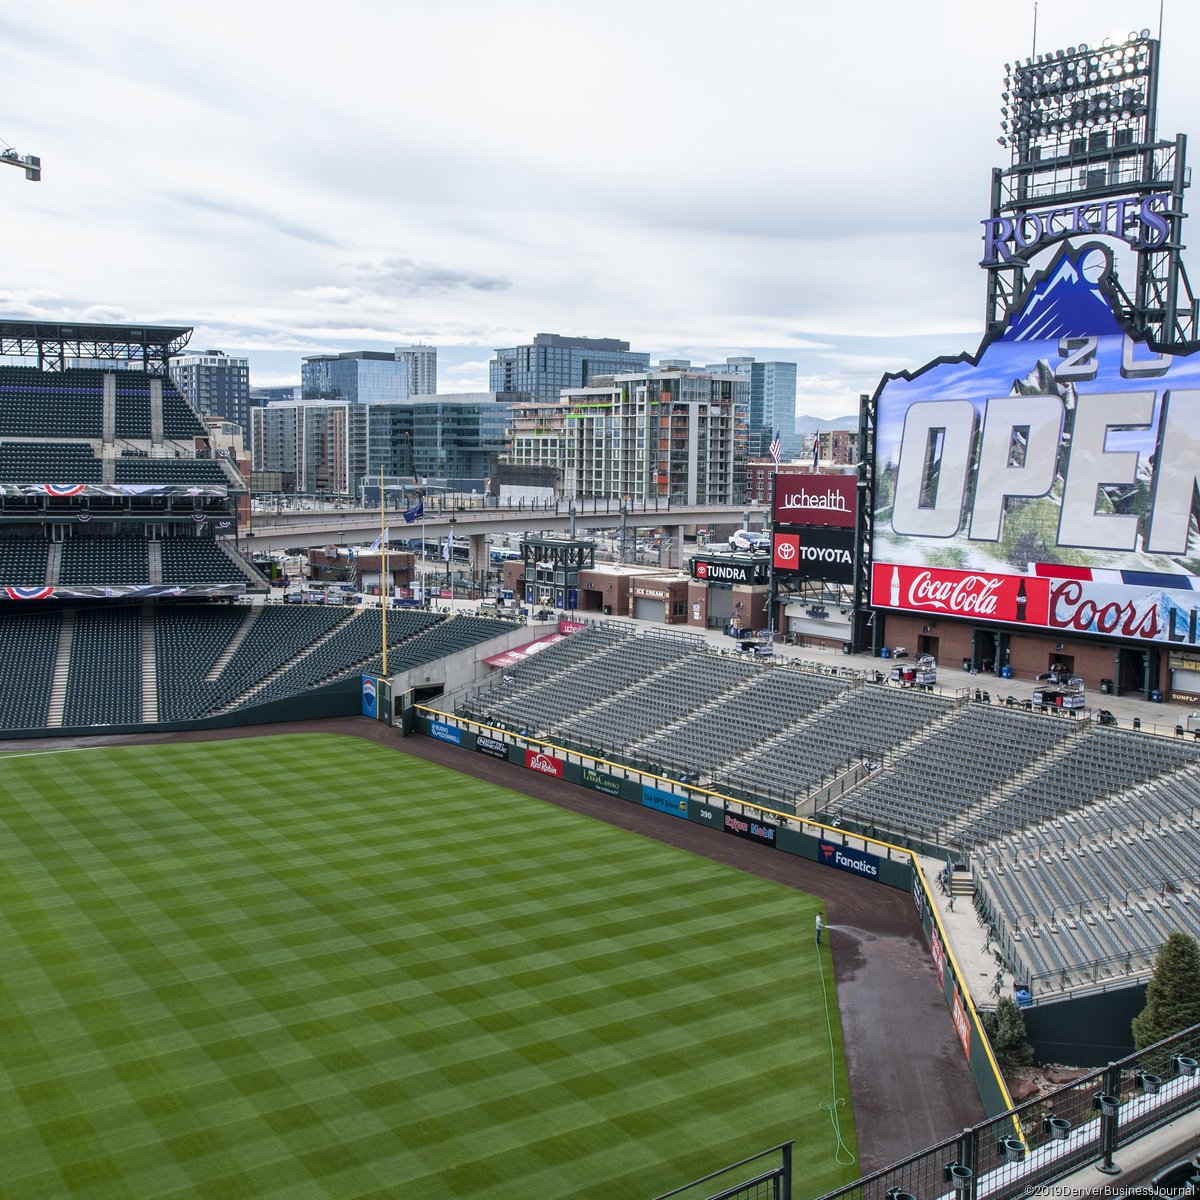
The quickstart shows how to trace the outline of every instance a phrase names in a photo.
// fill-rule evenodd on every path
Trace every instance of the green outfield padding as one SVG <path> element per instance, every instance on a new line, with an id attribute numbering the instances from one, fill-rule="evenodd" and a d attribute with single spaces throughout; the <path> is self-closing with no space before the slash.
<path id="1" fill-rule="evenodd" d="M 0 755 L 0 1125 L 6 1132 L 0 1194 L 31 1200 L 191 1197 L 349 1200 L 392 1197 L 647 1197 L 793 1137 L 805 1195 L 817 1195 L 854 1176 L 834 1161 L 835 1144 L 820 1105 L 848 1092 L 835 1009 L 832 1072 L 819 969 L 833 993 L 830 958 L 812 948 L 813 898 L 368 742 L 331 735 L 299 735 L 207 743 Z"/>

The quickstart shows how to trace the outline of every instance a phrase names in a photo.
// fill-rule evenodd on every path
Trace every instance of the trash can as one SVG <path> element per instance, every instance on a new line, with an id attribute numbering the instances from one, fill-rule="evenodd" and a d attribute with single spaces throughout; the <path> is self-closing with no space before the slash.
<path id="1" fill-rule="evenodd" d="M 962 668 L 963 672 L 970 672 L 971 668 L 971 659 L 965 656 L 962 660 Z"/>
<path id="2" fill-rule="evenodd" d="M 1008 663 L 1002 666 L 1000 673 L 1002 679 L 1012 679 L 1012 668 Z"/>
<path id="3" fill-rule="evenodd" d="M 1100 692 L 1104 695 L 1110 695 L 1112 688 L 1112 679 L 1100 679 Z"/>
<path id="4" fill-rule="evenodd" d="M 1153 689 L 1150 693 L 1150 701 L 1154 703 L 1160 703 L 1162 700 L 1162 694 L 1160 689 Z"/>
<path id="5" fill-rule="evenodd" d="M 852 642 L 843 642 L 842 646 L 843 654 L 848 655 L 852 654 Z"/>
<path id="6" fill-rule="evenodd" d="M 882 646 L 880 649 L 880 657 L 886 659 L 890 658 L 891 654 L 890 648 L 886 646 Z"/>

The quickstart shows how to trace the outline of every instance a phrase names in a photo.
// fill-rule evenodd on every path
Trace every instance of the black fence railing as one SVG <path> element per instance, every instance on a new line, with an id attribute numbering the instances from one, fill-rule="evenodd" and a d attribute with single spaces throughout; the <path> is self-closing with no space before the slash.
<path id="1" fill-rule="evenodd" d="M 952 1194 L 962 1200 L 1016 1200 L 1093 1163 L 1102 1171 L 1115 1173 L 1114 1155 L 1131 1142 L 1186 1112 L 1200 1107 L 1200 1076 L 1196 1060 L 1200 1049 L 1200 1025 L 1002 1113 L 936 1145 L 825 1195 L 820 1200 L 927 1200 Z"/>

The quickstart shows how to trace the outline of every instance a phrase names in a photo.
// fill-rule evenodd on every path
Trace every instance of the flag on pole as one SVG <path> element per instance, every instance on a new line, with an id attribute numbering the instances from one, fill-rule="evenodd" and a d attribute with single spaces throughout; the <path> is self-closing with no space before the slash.
<path id="1" fill-rule="evenodd" d="M 419 497 L 413 505 L 404 512 L 404 518 L 405 522 L 410 524 L 423 519 L 424 515 L 423 500 Z"/>
<path id="2" fill-rule="evenodd" d="M 374 539 L 370 546 L 370 550 L 380 550 L 386 540 L 390 543 L 390 527 L 385 527 L 381 534 Z"/>
<path id="3" fill-rule="evenodd" d="M 452 556 L 452 535 L 448 535 L 442 549 L 442 556 L 444 561 L 449 562 Z"/>
<path id="4" fill-rule="evenodd" d="M 818 470 L 820 450 L 819 434 L 814 434 L 812 468 L 814 472 Z"/>
<path id="5" fill-rule="evenodd" d="M 780 432 L 776 431 L 769 445 L 769 452 L 777 468 L 780 465 L 782 457 L 781 436 Z"/>

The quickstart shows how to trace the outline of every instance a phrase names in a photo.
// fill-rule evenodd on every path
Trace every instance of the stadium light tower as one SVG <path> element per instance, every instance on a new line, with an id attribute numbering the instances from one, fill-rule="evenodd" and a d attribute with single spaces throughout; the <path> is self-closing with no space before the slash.
<path id="1" fill-rule="evenodd" d="M 29 155 L 20 156 L 12 146 L 3 146 L 0 150 L 0 163 L 24 168 L 26 179 L 36 182 L 41 180 L 41 168 L 40 157 Z"/>
<path id="2" fill-rule="evenodd" d="M 990 332 L 1002 330 L 1006 313 L 1024 289 L 1031 256 L 1050 242 L 1072 235 L 1100 234 L 1126 241 L 1137 255 L 1136 283 L 1131 297 L 1112 279 L 1128 320 L 1163 345 L 1186 343 L 1196 337 L 1200 314 L 1181 261 L 1184 190 L 1188 185 L 1185 136 L 1162 140 L 1156 131 L 1160 43 L 1145 29 L 1118 45 L 1107 39 L 1095 48 L 1082 43 L 1005 65 L 1000 145 L 1011 151 L 1010 166 L 993 172 L 989 236 L 983 264 L 988 271 L 987 321 Z M 997 235 L 1010 241 L 1000 254 L 994 253 Z"/>

